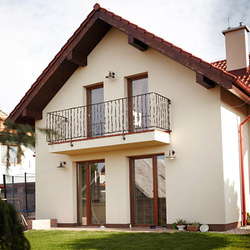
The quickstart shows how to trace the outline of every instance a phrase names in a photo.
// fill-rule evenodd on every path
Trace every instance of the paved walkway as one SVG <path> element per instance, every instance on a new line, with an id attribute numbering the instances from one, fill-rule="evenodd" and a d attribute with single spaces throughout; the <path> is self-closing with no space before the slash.
<path id="1" fill-rule="evenodd" d="M 124 228 L 107 228 L 93 227 L 79 226 L 77 227 L 53 227 L 46 229 L 42 229 L 45 230 L 58 230 L 77 231 L 102 231 L 125 232 L 129 232 L 136 233 L 134 232 L 154 233 L 161 233 L 165 232 L 166 233 L 181 232 L 183 231 L 170 229 L 160 228 L 152 229 L 144 227 Z M 221 232 L 215 231 L 207 231 L 211 233 L 215 233 L 238 234 L 250 234 L 250 225 L 244 227 L 240 227 L 226 231 Z"/>
<path id="2" fill-rule="evenodd" d="M 131 232 L 135 233 L 136 232 L 155 233 L 162 233 L 164 232 L 168 233 L 179 232 L 181 231 L 177 230 L 161 228 L 152 229 L 144 227 L 125 228 L 109 228 L 91 227 L 87 227 L 80 226 L 76 227 L 53 227 L 43 230 L 59 230 L 78 231 L 106 231 L 125 232 Z"/>

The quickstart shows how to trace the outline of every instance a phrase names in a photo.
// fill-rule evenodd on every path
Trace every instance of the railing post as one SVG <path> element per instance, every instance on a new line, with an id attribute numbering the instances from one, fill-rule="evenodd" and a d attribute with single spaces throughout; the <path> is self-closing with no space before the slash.
<path id="1" fill-rule="evenodd" d="M 14 176 L 12 176 L 12 194 L 13 200 L 15 198 L 14 191 Z M 14 200 L 13 202 L 13 207 L 14 205 Z"/>
<path id="2" fill-rule="evenodd" d="M 168 130 L 171 131 L 170 124 L 170 108 L 171 102 L 168 98 L 168 106 L 167 110 L 168 114 Z"/>
<path id="3" fill-rule="evenodd" d="M 73 131 L 72 124 L 72 119 L 73 121 L 72 116 L 72 111 L 71 109 L 71 113 L 70 126 L 70 146 L 73 147 L 72 136 L 72 129 Z"/>
<path id="4" fill-rule="evenodd" d="M 123 139 L 123 140 L 127 139 L 125 137 L 124 129 L 125 123 L 124 125 L 125 121 L 124 115 L 125 117 L 124 110 L 124 99 L 122 99 L 122 125 Z"/>

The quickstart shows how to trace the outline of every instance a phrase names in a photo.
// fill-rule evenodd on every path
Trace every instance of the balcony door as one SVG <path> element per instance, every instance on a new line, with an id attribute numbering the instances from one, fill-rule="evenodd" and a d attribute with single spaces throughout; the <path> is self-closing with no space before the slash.
<path id="1" fill-rule="evenodd" d="M 98 225 L 106 223 L 106 206 L 105 169 L 105 165 L 104 161 L 94 161 L 90 162 L 77 163 L 78 173 L 77 183 L 78 187 L 78 225 Z"/>
<path id="2" fill-rule="evenodd" d="M 105 120 L 104 113 L 104 93 L 103 84 L 101 84 L 87 89 L 87 101 L 88 109 L 87 107 L 88 117 L 88 137 L 95 137 L 102 136 L 104 133 L 104 118 Z"/>
<path id="3" fill-rule="evenodd" d="M 146 76 L 142 76 L 134 78 L 129 79 L 128 82 L 128 97 L 129 119 L 129 130 L 134 132 L 135 131 L 139 131 L 148 129 L 149 125 L 149 105 L 148 98 L 149 100 L 148 91 L 148 79 L 147 74 Z"/>
<path id="4" fill-rule="evenodd" d="M 134 226 L 148 226 L 152 225 L 161 226 L 166 226 L 166 191 L 165 168 L 165 155 L 155 155 L 153 156 L 138 158 L 140 157 L 130 159 L 130 191 L 131 213 L 131 224 Z"/>

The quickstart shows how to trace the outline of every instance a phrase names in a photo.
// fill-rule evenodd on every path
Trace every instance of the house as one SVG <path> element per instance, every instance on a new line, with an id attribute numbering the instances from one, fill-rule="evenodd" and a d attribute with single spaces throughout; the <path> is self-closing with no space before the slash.
<path id="1" fill-rule="evenodd" d="M 10 199 L 9 201 L 19 210 L 19 201 L 15 201 L 13 202 L 12 198 L 19 199 L 22 211 L 29 212 L 33 212 L 35 209 L 35 166 L 34 149 L 25 148 L 24 146 L 21 146 L 22 152 L 21 151 L 19 145 L 13 145 L 0 143 L 0 154 L 1 158 L 0 163 L 0 197 Z M 4 122 L 9 116 L 0 110 L 0 133 L 5 131 L 5 126 Z M 7 163 L 7 156 L 9 153 L 9 166 Z M 10 132 L 15 133 L 15 130 Z"/>
<path id="2" fill-rule="evenodd" d="M 7 179 L 11 182 L 11 177 L 13 176 L 17 176 L 19 175 L 24 176 L 24 173 L 35 174 L 35 167 L 34 150 L 23 148 L 25 147 L 22 148 L 24 155 L 22 156 L 18 146 L 16 145 L 8 145 L 0 144 L 1 159 L 0 170 L 1 177 L 0 182 L 0 184 L 3 184 L 3 177 L 2 179 L 3 174 L 6 175 Z M 0 132 L 1 132 L 5 129 L 4 121 L 9 116 L 0 110 Z M 10 165 L 7 170 L 7 167 L 6 169 L 7 163 L 7 153 L 9 153 L 10 158 Z"/>
<path id="3" fill-rule="evenodd" d="M 234 228 L 245 223 L 246 211 L 250 211 L 249 186 L 249 125 L 246 119 L 249 114 L 249 57 L 247 49 L 247 38 L 248 28 L 245 24 L 224 31 L 227 48 L 227 60 L 213 63 L 206 62 L 105 9 L 96 4 L 92 11 L 47 67 L 9 116 L 14 122 L 31 124 L 39 128 L 47 128 L 53 131 L 49 137 L 37 130 L 36 161 L 36 219 L 57 219 L 58 226 L 97 225 L 104 224 L 108 227 L 150 226 L 151 225 L 172 227 L 177 218 L 208 224 L 211 230 L 224 230 Z M 243 129 L 243 137 L 240 142 L 238 132 L 239 128 Z"/>

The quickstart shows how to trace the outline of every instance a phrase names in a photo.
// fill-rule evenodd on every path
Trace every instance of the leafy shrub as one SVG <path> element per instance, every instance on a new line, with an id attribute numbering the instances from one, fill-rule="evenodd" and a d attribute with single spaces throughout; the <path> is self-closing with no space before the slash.
<path id="1" fill-rule="evenodd" d="M 16 212 L 14 207 L 10 204 L 5 202 L 0 199 L 0 245 L 1 249 L 14 250 L 29 250 L 30 246 L 29 242 L 25 237 L 23 231 L 23 227 L 21 223 L 18 218 L 17 212 Z"/>

